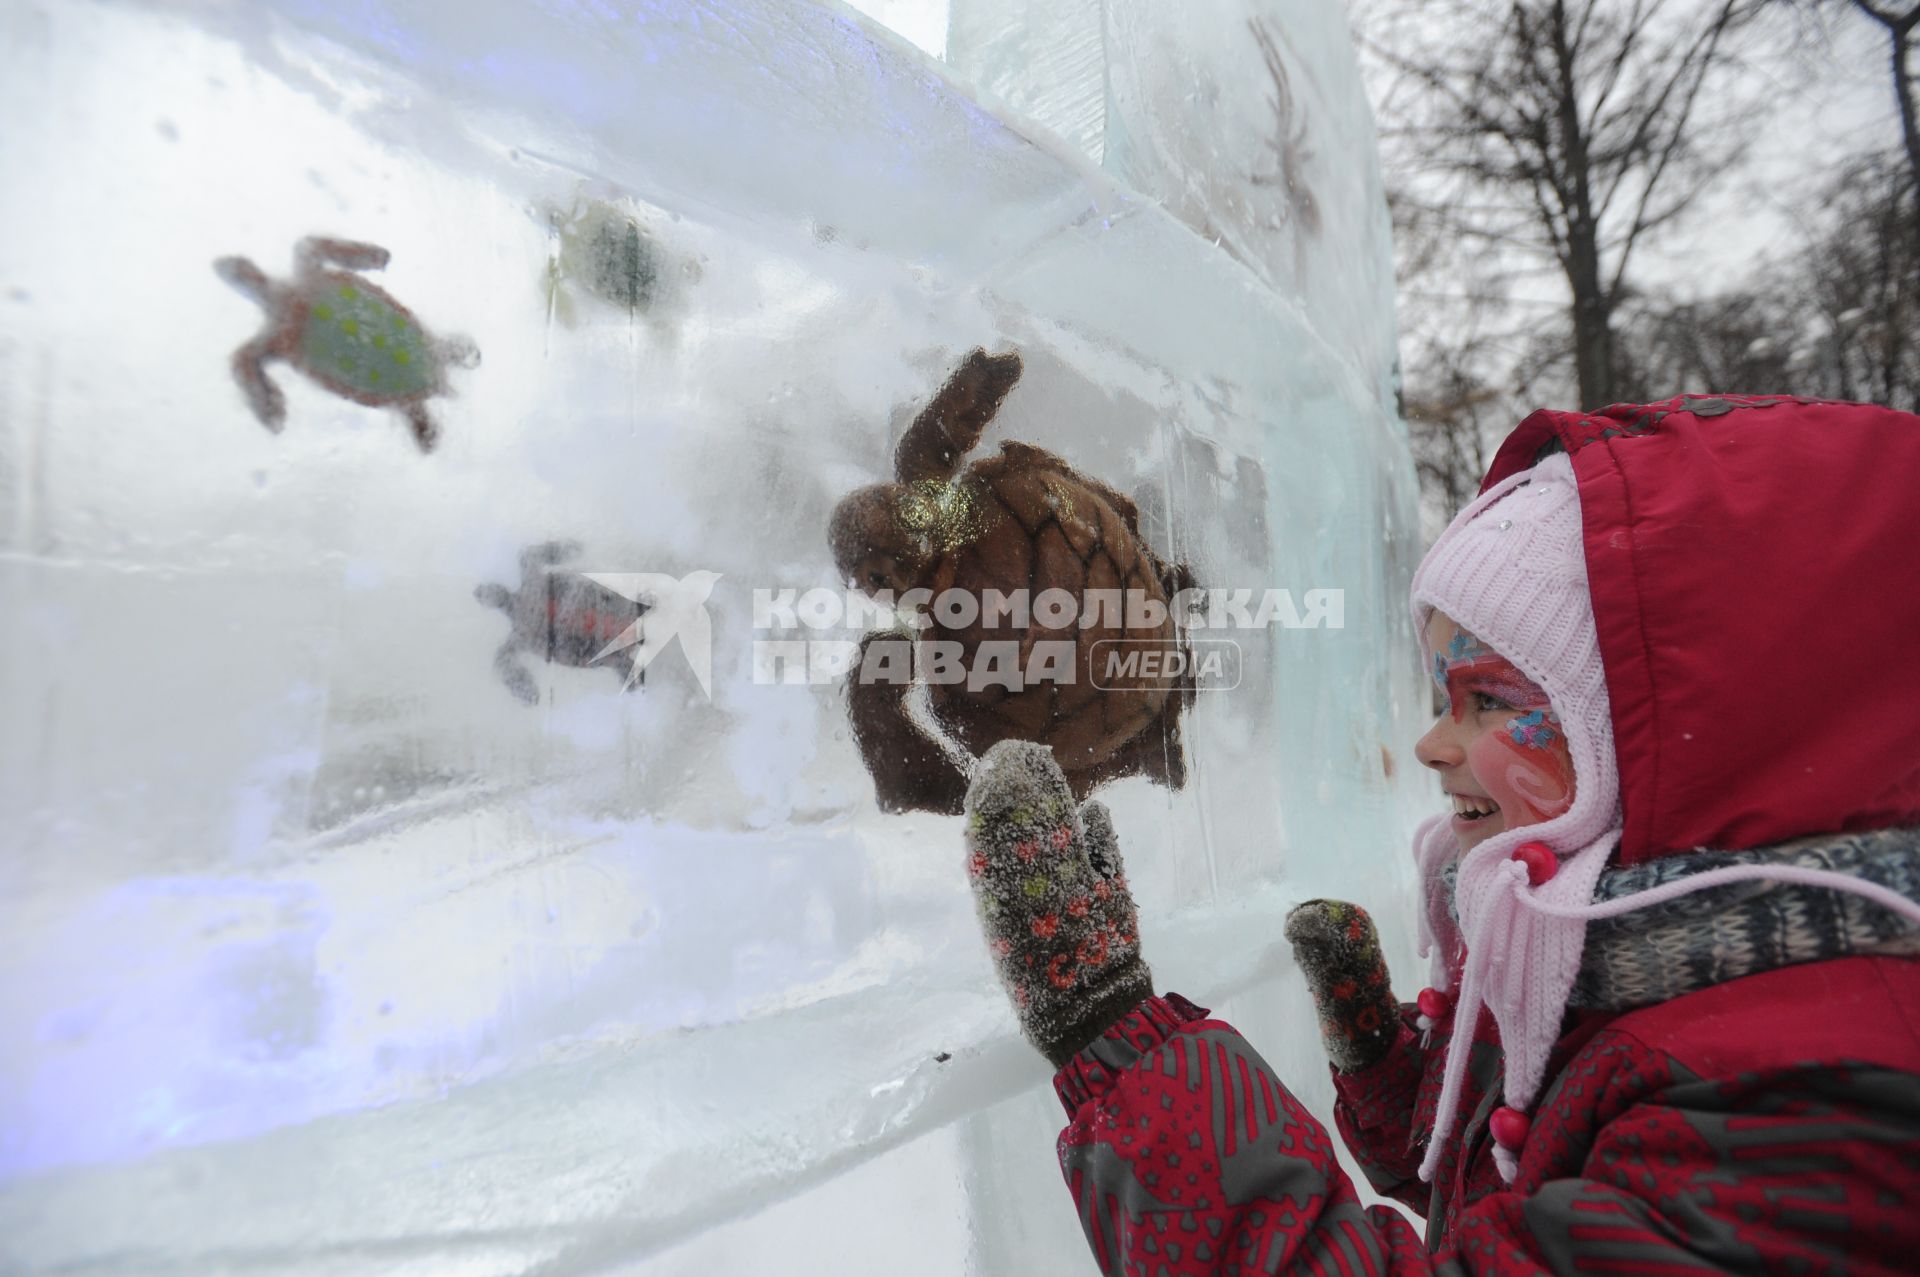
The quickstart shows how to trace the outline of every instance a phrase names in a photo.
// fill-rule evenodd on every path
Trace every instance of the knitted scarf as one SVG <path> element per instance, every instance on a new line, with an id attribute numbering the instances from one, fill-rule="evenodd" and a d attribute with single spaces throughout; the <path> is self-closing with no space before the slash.
<path id="1" fill-rule="evenodd" d="M 1870 953 L 1920 953 L 1920 934 L 1909 921 L 1858 895 L 1790 882 L 1747 880 L 1703 890 L 1616 917 L 1596 919 L 1589 925 L 1579 971 L 1567 1004 L 1572 1007 L 1617 1010 L 1655 1004 L 1738 978 L 1802 962 Z M 1920 903 L 1920 827 L 1818 836 L 1745 852 L 1697 851 L 1603 872 L 1594 891 L 1596 903 L 1620 899 L 1709 871 L 1737 866 L 1782 866 L 1839 872 L 1883 887 Z M 1442 873 L 1450 913 L 1456 868 L 1450 864 Z"/>

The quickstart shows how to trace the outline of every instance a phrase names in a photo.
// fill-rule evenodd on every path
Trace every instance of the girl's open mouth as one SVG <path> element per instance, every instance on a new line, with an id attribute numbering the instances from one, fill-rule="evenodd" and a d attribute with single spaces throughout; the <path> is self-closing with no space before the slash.
<path id="1" fill-rule="evenodd" d="M 1451 797 L 1454 811 L 1453 824 L 1456 830 L 1474 827 L 1500 812 L 1499 805 L 1489 798 L 1453 794 Z"/>

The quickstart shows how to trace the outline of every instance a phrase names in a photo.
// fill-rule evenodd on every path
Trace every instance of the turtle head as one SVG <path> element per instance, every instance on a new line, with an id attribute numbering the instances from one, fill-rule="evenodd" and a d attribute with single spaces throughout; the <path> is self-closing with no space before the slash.
<path id="1" fill-rule="evenodd" d="M 829 542 L 842 580 L 871 596 L 888 590 L 898 595 L 915 586 L 932 557 L 932 546 L 924 530 L 916 529 L 902 518 L 901 504 L 904 491 L 898 484 L 876 484 L 849 493 L 835 509 L 829 528 Z"/>

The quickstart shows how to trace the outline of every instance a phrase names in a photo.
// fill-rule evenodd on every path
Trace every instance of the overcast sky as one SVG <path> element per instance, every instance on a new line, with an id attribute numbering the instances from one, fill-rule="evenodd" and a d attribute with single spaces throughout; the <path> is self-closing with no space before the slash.
<path id="1" fill-rule="evenodd" d="M 1844 4 L 1831 3 L 1824 31 L 1781 12 L 1764 29 L 1752 73 L 1760 84 L 1773 86 L 1772 104 L 1743 168 L 1730 176 L 1688 220 L 1637 263 L 1635 273 L 1645 282 L 1711 288 L 1719 277 L 1741 274 L 1747 261 L 1796 229 L 1790 213 L 1850 155 L 1899 144 L 1898 114 L 1892 88 L 1888 43 L 1882 30 Z"/>

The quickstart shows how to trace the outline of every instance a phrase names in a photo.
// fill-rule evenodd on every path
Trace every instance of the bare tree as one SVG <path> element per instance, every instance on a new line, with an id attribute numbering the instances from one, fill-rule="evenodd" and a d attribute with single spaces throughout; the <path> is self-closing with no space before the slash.
<path id="1" fill-rule="evenodd" d="M 1916 74 L 1912 63 L 1916 29 L 1920 29 L 1920 3 L 1909 4 L 1904 12 L 1884 0 L 1850 0 L 1852 7 L 1883 27 L 1887 32 L 1891 45 L 1891 72 L 1901 123 L 1903 144 L 1912 180 L 1916 188 L 1920 188 L 1920 120 L 1917 116 L 1916 97 Z"/>
<path id="2" fill-rule="evenodd" d="M 1790 366 L 1798 346 L 1791 288 L 1757 279 L 1744 287 L 1700 300 L 1680 300 L 1661 295 L 1633 296 L 1621 300 L 1621 339 L 1616 345 L 1616 382 L 1630 401 L 1648 401 L 1690 391 L 1765 394 L 1812 393 L 1803 370 Z"/>
<path id="3" fill-rule="evenodd" d="M 1387 195 L 1395 230 L 1397 287 L 1403 373 L 1400 410 L 1406 422 L 1422 495 L 1423 530 L 1430 538 L 1475 494 L 1495 443 L 1516 420 L 1519 404 L 1506 386 L 1504 373 L 1516 341 L 1513 331 L 1512 281 L 1496 252 L 1468 243 L 1390 180 Z"/>
<path id="4" fill-rule="evenodd" d="M 1860 398 L 1920 412 L 1920 238 L 1911 232 L 1920 219 L 1920 187 L 1905 166 L 1890 153 L 1862 158 L 1845 168 L 1826 193 L 1824 229 L 1808 250 L 1802 265 L 1801 285 L 1811 329 L 1801 342 L 1800 367 L 1803 382 L 1815 393 L 1850 399 Z"/>
<path id="5" fill-rule="evenodd" d="M 1920 196 L 1898 151 L 1891 150 L 1846 162 L 1805 211 L 1806 245 L 1788 255 L 1756 264 L 1746 279 L 1727 291 L 1693 301 L 1639 294 L 1621 300 L 1616 377 L 1629 398 L 1659 398 L 1682 390 L 1776 393 L 1879 402 L 1895 407 L 1920 410 L 1920 245 L 1908 232 L 1920 214 Z"/>
<path id="6" fill-rule="evenodd" d="M 1714 0 L 1684 13 L 1669 0 L 1385 0 L 1356 14 L 1363 46 L 1389 68 L 1397 82 L 1379 106 L 1388 153 L 1404 201 L 1420 201 L 1458 237 L 1479 239 L 1550 263 L 1564 283 L 1577 394 L 1582 407 L 1600 406 L 1617 398 L 1614 324 L 1636 249 L 1673 224 L 1741 151 L 1737 98 L 1730 90 L 1734 38 L 1759 10 L 1761 0 Z"/>
<path id="7" fill-rule="evenodd" d="M 1471 360 L 1461 360 L 1433 380 L 1426 396 L 1405 398 L 1402 412 L 1408 422 L 1414 459 L 1427 511 L 1438 518 L 1438 526 L 1473 498 L 1488 465 L 1489 424 L 1507 425 L 1499 410 L 1505 394 L 1481 381 L 1470 368 Z"/>

